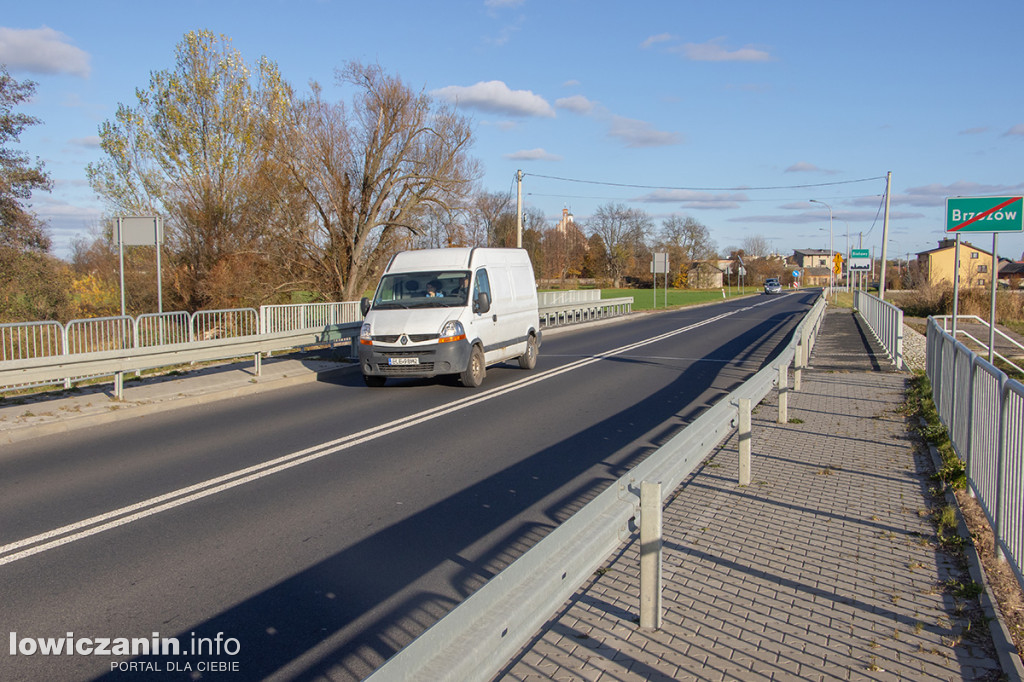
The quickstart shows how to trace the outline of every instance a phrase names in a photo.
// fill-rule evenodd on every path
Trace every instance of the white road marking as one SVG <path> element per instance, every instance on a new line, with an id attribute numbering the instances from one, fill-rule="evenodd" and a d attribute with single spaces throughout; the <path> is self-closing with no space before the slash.
<path id="1" fill-rule="evenodd" d="M 378 426 L 192 485 L 20 540 L 0 546 L 0 566 L 8 564 L 181 506 L 327 456 L 422 423 L 428 420 L 455 412 L 611 357 L 625 354 L 631 351 L 678 335 L 765 304 L 765 302 L 726 313 L 638 342 L 578 360 L 562 367 L 539 373 L 500 388 L 493 389 L 415 414 L 392 423 Z"/>

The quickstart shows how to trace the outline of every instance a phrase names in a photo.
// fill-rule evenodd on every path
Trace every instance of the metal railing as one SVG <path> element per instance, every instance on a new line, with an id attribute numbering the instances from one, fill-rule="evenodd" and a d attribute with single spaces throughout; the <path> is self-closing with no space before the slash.
<path id="1" fill-rule="evenodd" d="M 15 323 L 6 323 L 0 324 L 0 362 L 26 358 L 55 356 L 63 353 L 64 343 L 64 327 L 58 322 L 50 321 Z"/>
<path id="2" fill-rule="evenodd" d="M 601 301 L 601 289 L 589 289 L 585 290 L 550 291 L 538 293 L 538 306 L 543 307 L 582 303 Z"/>
<path id="3" fill-rule="evenodd" d="M 1021 474 L 1024 470 L 1024 386 L 972 351 L 941 328 L 935 317 L 928 319 L 927 338 L 927 375 L 932 385 L 932 394 L 940 419 L 947 429 L 956 454 L 964 461 L 969 488 L 977 498 L 994 531 L 997 556 L 1008 561 L 1020 584 L 1024 587 L 1024 478 Z"/>
<path id="4" fill-rule="evenodd" d="M 539 308 L 540 323 L 542 328 L 566 325 L 629 314 L 633 303 L 633 297 L 623 297 L 625 298 L 604 299 L 547 305 Z"/>
<path id="5" fill-rule="evenodd" d="M 992 336 L 992 330 L 989 322 L 976 315 L 963 315 L 957 314 L 957 322 L 967 321 L 984 326 L 989 330 L 989 335 Z M 1019 349 L 1024 356 L 1024 346 L 1001 330 L 997 326 L 994 331 L 994 335 L 1001 337 L 1011 347 Z M 988 352 L 988 342 L 980 340 L 958 326 L 957 333 L 973 342 L 980 348 Z M 1024 373 L 1024 369 L 1007 357 L 993 349 L 993 356 L 1013 367 L 1019 372 Z M 941 321 L 943 331 L 951 332 L 952 315 L 935 316 L 936 321 Z"/>
<path id="6" fill-rule="evenodd" d="M 303 304 L 271 305 L 261 306 L 260 311 L 261 328 L 265 333 L 298 329 L 314 328 L 361 321 L 362 317 L 358 301 L 346 302 Z"/>
<path id="7" fill-rule="evenodd" d="M 116 397 L 121 397 L 120 373 L 185 363 L 221 359 L 315 345 L 335 345 L 352 342 L 358 335 L 362 317 L 358 302 L 324 303 L 262 306 L 258 312 L 253 308 L 150 314 L 133 317 L 112 317 L 74 320 L 65 325 L 55 322 L 0 324 L 0 389 L 16 389 L 61 383 L 68 389 L 74 380 L 114 375 Z M 540 307 L 540 327 L 570 324 L 630 313 L 632 297 Z M 120 351 L 114 360 L 109 351 Z M 254 360 L 259 374 L 259 360 L 257 356 Z"/>
<path id="8" fill-rule="evenodd" d="M 784 391 L 788 380 L 781 380 L 795 362 L 797 381 L 822 320 L 825 307 L 825 298 L 820 298 L 797 327 L 788 345 L 768 366 L 698 417 L 695 421 L 601 493 L 375 671 L 367 682 L 407 681 L 412 680 L 456 682 L 491 679 L 590 576 L 631 533 L 630 524 L 639 514 L 641 482 L 661 481 L 663 502 L 673 495 L 677 486 L 733 431 L 740 420 L 740 405 L 749 400 L 748 406 L 760 403 L 777 382 Z M 780 418 L 785 392 L 780 391 Z"/>
<path id="9" fill-rule="evenodd" d="M 861 290 L 854 290 L 854 309 L 858 311 L 888 355 L 897 369 L 904 369 L 905 364 L 903 349 L 904 336 L 903 329 L 903 311 L 895 306 Z"/>

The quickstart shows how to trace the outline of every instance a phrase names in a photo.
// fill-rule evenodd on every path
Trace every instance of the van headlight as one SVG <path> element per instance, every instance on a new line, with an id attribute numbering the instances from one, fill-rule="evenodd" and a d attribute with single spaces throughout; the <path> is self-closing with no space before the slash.
<path id="1" fill-rule="evenodd" d="M 360 336 L 360 343 L 364 345 L 372 345 L 371 327 L 371 323 L 365 323 L 361 325 Z"/>
<path id="2" fill-rule="evenodd" d="M 457 320 L 448 320 L 441 328 L 439 336 L 439 343 L 445 343 L 464 340 L 466 337 L 463 325 Z"/>

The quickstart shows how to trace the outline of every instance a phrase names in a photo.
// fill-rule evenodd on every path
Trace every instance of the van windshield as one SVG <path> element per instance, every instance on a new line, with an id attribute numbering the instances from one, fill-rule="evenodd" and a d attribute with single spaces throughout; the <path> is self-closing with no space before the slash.
<path id="1" fill-rule="evenodd" d="M 470 279 L 470 272 L 462 270 L 447 270 L 389 274 L 383 277 L 378 287 L 372 307 L 379 309 L 450 307 L 461 307 L 467 304 Z"/>

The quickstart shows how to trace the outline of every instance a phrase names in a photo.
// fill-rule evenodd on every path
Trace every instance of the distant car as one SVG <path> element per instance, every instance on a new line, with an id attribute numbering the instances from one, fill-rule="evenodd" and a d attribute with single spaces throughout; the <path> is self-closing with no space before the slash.
<path id="1" fill-rule="evenodd" d="M 777 278 L 767 278 L 764 283 L 764 294 L 782 294 L 782 286 Z"/>

